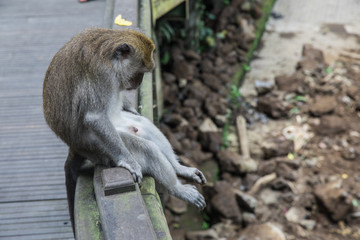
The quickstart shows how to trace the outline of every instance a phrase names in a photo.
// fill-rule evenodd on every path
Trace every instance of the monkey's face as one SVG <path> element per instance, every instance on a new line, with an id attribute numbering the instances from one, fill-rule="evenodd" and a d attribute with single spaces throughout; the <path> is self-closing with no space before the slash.
<path id="1" fill-rule="evenodd" d="M 150 72 L 154 69 L 155 65 L 153 58 L 153 49 L 151 49 L 147 52 L 141 52 L 135 49 L 130 44 L 124 43 L 117 47 L 114 54 L 114 64 L 119 74 L 119 80 L 121 85 L 123 89 L 132 90 L 138 88 L 142 82 L 143 78 L 145 72 Z"/>

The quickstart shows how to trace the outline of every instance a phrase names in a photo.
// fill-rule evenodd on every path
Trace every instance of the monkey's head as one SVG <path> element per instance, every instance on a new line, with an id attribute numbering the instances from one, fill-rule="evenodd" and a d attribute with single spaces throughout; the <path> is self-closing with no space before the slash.
<path id="1" fill-rule="evenodd" d="M 129 90 L 138 88 L 142 81 L 145 72 L 150 72 L 154 69 L 155 65 L 153 57 L 153 52 L 155 48 L 153 41 L 138 31 L 128 29 L 126 30 L 106 30 L 111 31 L 109 35 L 109 41 L 105 42 L 100 48 L 100 52 L 105 58 L 109 59 L 118 79 L 120 83 L 120 88 Z"/>

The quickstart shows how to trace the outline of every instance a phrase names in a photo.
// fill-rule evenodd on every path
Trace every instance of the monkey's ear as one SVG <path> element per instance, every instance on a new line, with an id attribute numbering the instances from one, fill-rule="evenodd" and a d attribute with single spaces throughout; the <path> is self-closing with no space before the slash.
<path id="1" fill-rule="evenodd" d="M 115 58 L 120 60 L 125 59 L 132 55 L 134 52 L 134 48 L 130 45 L 126 43 L 124 43 L 117 47 L 114 53 L 114 56 Z"/>

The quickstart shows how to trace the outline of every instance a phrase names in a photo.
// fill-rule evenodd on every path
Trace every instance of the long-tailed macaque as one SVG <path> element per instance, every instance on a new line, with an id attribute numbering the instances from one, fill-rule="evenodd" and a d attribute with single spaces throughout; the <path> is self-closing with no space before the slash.
<path id="1" fill-rule="evenodd" d="M 141 183 L 143 174 L 150 175 L 173 195 L 195 205 L 199 208 L 205 208 L 205 201 L 203 197 L 194 186 L 181 184 L 176 175 L 182 176 L 193 180 L 203 185 L 206 181 L 204 176 L 198 169 L 186 167 L 179 164 L 169 142 L 153 123 L 144 117 L 139 115 L 124 96 L 124 91 L 138 88 L 142 81 L 144 73 L 152 71 L 154 67 L 153 55 L 154 45 L 150 39 L 138 31 L 132 30 L 115 30 L 94 28 L 84 31 L 73 38 L 58 51 L 50 64 L 45 77 L 43 88 L 43 104 L 45 119 L 50 127 L 69 147 L 69 153 L 65 165 L 65 173 L 70 215 L 73 222 L 75 188 L 79 169 L 87 158 L 95 164 L 100 164 L 108 166 L 120 166 L 129 170 L 136 182 Z"/>

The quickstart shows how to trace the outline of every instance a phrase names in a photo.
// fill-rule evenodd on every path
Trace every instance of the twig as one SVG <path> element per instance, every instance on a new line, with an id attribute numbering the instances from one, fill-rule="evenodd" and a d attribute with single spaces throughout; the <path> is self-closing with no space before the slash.
<path id="1" fill-rule="evenodd" d="M 271 173 L 273 174 L 266 175 L 257 180 L 256 182 L 248 192 L 251 195 L 253 195 L 257 193 L 261 187 L 271 182 L 277 178 L 276 173 Z"/>
<path id="2" fill-rule="evenodd" d="M 249 150 L 247 133 L 246 126 L 246 120 L 241 116 L 237 116 L 236 121 L 237 130 L 239 138 L 239 141 L 241 149 L 242 157 L 243 155 L 244 159 L 248 159 L 250 158 L 250 154 Z"/>

